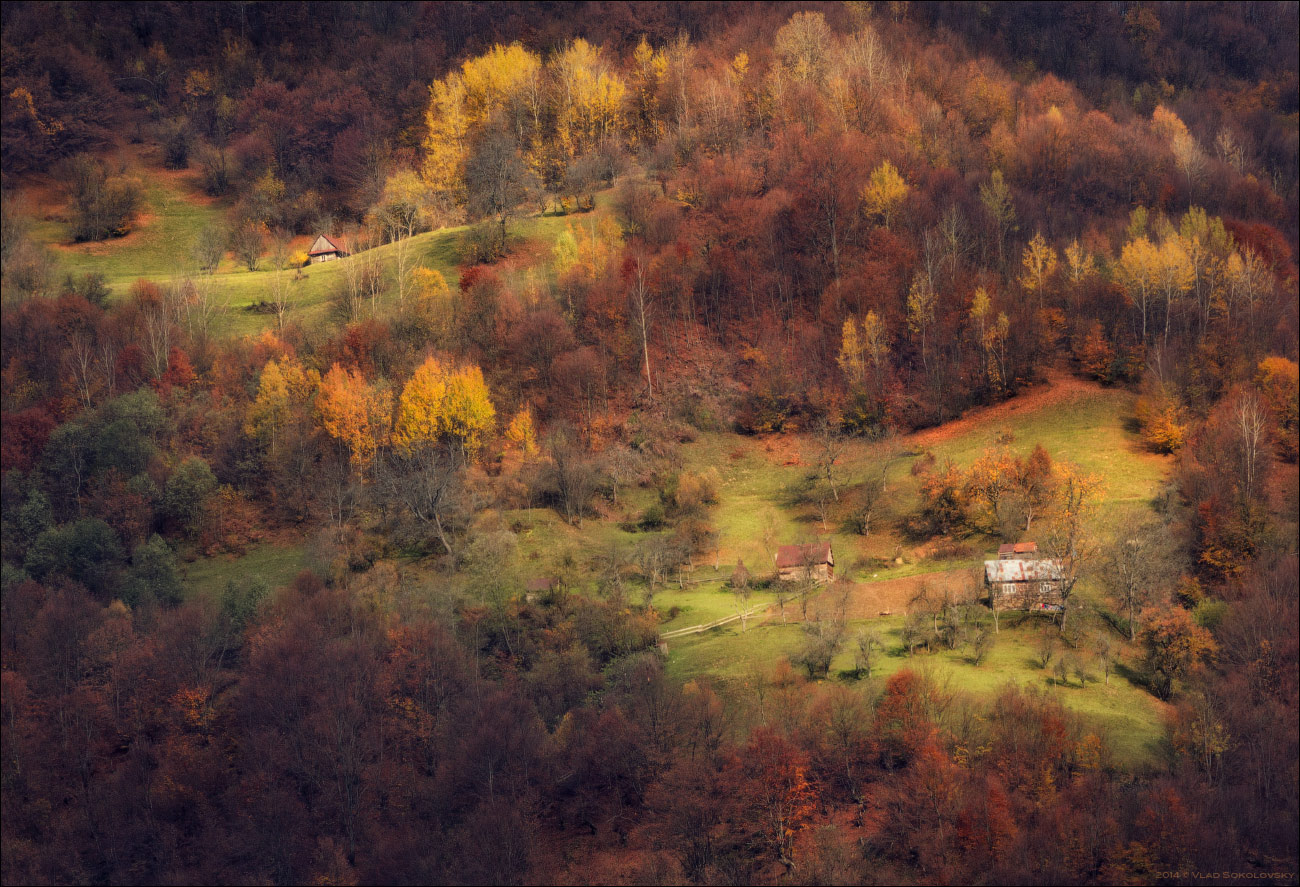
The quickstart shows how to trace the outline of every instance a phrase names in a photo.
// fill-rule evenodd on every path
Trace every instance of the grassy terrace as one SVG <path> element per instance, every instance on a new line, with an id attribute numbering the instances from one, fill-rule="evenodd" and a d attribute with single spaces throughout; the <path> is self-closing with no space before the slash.
<path id="1" fill-rule="evenodd" d="M 131 233 L 117 240 L 82 244 L 71 243 L 67 227 L 56 210 L 33 224 L 33 238 L 51 248 L 59 273 L 102 273 L 114 297 L 123 297 L 140 278 L 161 282 L 185 272 L 195 242 L 203 228 L 227 224 L 227 207 L 197 192 L 184 175 L 151 169 L 143 175 L 145 204 Z M 228 308 L 220 331 L 233 335 L 256 333 L 274 323 L 274 317 L 248 309 L 269 297 L 273 272 L 265 269 L 266 258 L 257 271 L 250 271 L 228 254 L 212 275 L 213 290 Z M 293 306 L 291 316 L 310 325 L 327 319 L 330 296 L 343 286 L 342 263 L 332 262 L 304 267 L 300 278 L 291 282 Z M 458 278 L 465 225 L 418 234 L 411 241 L 412 262 L 439 271 L 454 289 Z M 596 214 L 559 216 L 533 214 L 517 220 L 509 228 L 518 249 L 548 249 L 568 224 L 583 224 L 608 209 L 608 194 L 598 194 Z M 380 260 L 390 275 L 394 264 L 392 244 L 375 248 Z"/>
<path id="2" fill-rule="evenodd" d="M 288 546 L 266 543 L 251 548 L 240 558 L 222 557 L 205 558 L 183 566 L 182 573 L 188 597 L 215 599 L 232 579 L 239 581 L 259 580 L 272 589 L 287 585 L 304 567 L 305 545 Z"/>

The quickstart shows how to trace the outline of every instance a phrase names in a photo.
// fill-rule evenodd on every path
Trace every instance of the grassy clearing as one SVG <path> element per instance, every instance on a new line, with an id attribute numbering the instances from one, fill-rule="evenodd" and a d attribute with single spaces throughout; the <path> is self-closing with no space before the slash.
<path id="1" fill-rule="evenodd" d="M 303 569 L 306 546 L 302 544 L 289 546 L 267 543 L 249 549 L 247 553 L 238 558 L 228 557 L 205 558 L 184 566 L 182 572 L 187 596 L 212 599 L 219 595 L 231 579 L 242 581 L 257 579 L 263 582 L 271 589 L 286 585 Z"/>
<path id="2" fill-rule="evenodd" d="M 1083 716 L 1092 728 L 1105 737 L 1120 763 L 1136 769 L 1156 761 L 1162 753 L 1164 706 L 1142 688 L 1116 673 L 1106 685 L 1096 664 L 1089 664 L 1090 679 L 1081 687 L 1073 675 L 1065 685 L 1058 685 L 1050 670 L 1041 668 L 1034 652 L 1038 629 L 1032 619 L 1017 627 L 1004 627 L 996 645 L 981 665 L 972 665 L 964 651 L 939 651 L 906 656 L 899 639 L 902 617 L 854 622 L 849 632 L 868 626 L 881 634 L 886 647 L 873 671 L 872 679 L 884 679 L 904 668 L 926 671 L 951 689 L 986 700 L 1009 684 L 1048 691 L 1067 707 Z M 800 626 L 771 621 L 742 633 L 736 623 L 699 635 L 669 641 L 669 672 L 683 679 L 709 674 L 730 694 L 742 693 L 781 659 L 795 654 L 803 641 Z M 853 669 L 853 654 L 843 650 L 832 663 L 830 680 L 853 681 L 838 674 Z"/>
<path id="3" fill-rule="evenodd" d="M 918 507 L 918 486 L 910 467 L 928 451 L 941 463 L 948 460 L 967 468 L 989 448 L 1003 442 L 1017 454 L 1026 455 L 1040 442 L 1054 459 L 1072 462 L 1104 479 L 1106 493 L 1093 519 L 1093 528 L 1103 539 L 1150 508 L 1167 474 L 1170 459 L 1146 453 L 1127 424 L 1134 396 L 1127 392 L 1067 380 L 1043 408 L 997 408 L 963 421 L 955 433 L 924 432 L 900 439 L 904 454 L 888 473 L 891 518 L 881 522 L 876 532 L 866 538 L 846 532 L 834 513 L 824 528 L 814 508 L 790 506 L 789 490 L 815 467 L 817 444 L 809 436 L 791 435 L 776 439 L 748 438 L 726 433 L 706 433 L 682 448 L 685 466 L 693 471 L 717 470 L 720 478 L 720 500 L 712 515 L 721 538 L 722 559 L 732 564 L 740 556 L 752 570 L 769 570 L 773 553 L 763 540 L 768 527 L 778 544 L 827 538 L 833 543 L 840 575 L 860 560 L 864 566 L 854 579 L 886 579 L 974 565 L 998 540 L 977 535 L 967 539 L 974 555 L 940 562 L 908 543 L 899 530 L 901 519 Z M 836 468 L 840 477 L 849 486 L 864 473 L 873 454 L 869 445 L 850 443 Z"/>
<path id="4" fill-rule="evenodd" d="M 677 608 L 677 616 L 661 624 L 661 630 L 665 632 L 704 624 L 735 615 L 738 611 L 738 603 L 730 588 L 725 583 L 725 570 L 722 577 L 680 589 L 671 586 L 656 593 L 654 600 L 654 607 L 666 617 L 673 609 Z M 754 590 L 743 606 L 746 611 L 759 607 L 769 605 L 775 601 L 775 594 L 765 590 Z M 750 627 L 763 619 L 760 613 L 748 619 Z M 705 572 L 712 572 L 711 568 L 705 568 Z"/>
<path id="5" fill-rule="evenodd" d="M 59 273 L 77 274 L 102 273 L 114 297 L 124 297 L 133 283 L 141 278 L 160 281 L 180 275 L 190 266 L 193 247 L 205 227 L 227 225 L 227 206 L 198 192 L 185 175 L 141 166 L 136 172 L 145 183 L 143 208 L 133 231 L 123 239 L 74 245 L 58 212 L 52 212 L 33 224 L 32 237 L 51 248 Z M 227 335 L 255 334 L 275 323 L 274 316 L 249 309 L 269 298 L 273 274 L 264 258 L 259 270 L 250 271 L 228 254 L 211 277 L 211 287 L 227 311 L 217 329 Z M 311 326 L 328 319 L 330 297 L 344 285 L 342 262 L 309 265 L 291 282 L 292 318 Z M 548 254 L 555 239 L 568 225 L 590 224 L 609 210 L 609 194 L 598 194 L 595 213 L 563 216 L 533 214 L 514 221 L 510 230 L 513 251 L 525 255 Z M 466 225 L 422 233 L 411 240 L 412 262 L 439 271 L 453 288 L 458 280 Z M 375 250 L 390 280 L 393 274 L 395 246 L 389 244 Z M 391 308 L 392 292 L 381 297 L 383 309 Z"/>
<path id="6" fill-rule="evenodd" d="M 67 224 L 51 215 L 32 224 L 32 237 L 50 247 L 61 272 L 80 275 L 93 272 L 103 274 L 114 295 L 124 295 L 132 283 L 141 278 L 160 280 L 172 276 L 189 263 L 189 256 L 201 230 L 207 226 L 225 224 L 225 210 L 219 203 L 195 197 L 181 186 L 174 175 L 145 175 L 144 180 L 144 205 L 133 232 L 117 240 L 79 244 L 70 243 Z"/>
<path id="7" fill-rule="evenodd" d="M 974 566 L 997 540 L 977 535 L 967 539 L 975 554 L 954 560 L 936 560 L 905 542 L 897 524 L 918 505 L 917 484 L 909 469 L 926 451 L 967 468 L 991 446 L 1005 445 L 1023 456 L 1040 442 L 1055 460 L 1067 460 L 1103 477 L 1107 489 L 1092 524 L 1103 538 L 1151 507 L 1168 471 L 1168 459 L 1147 454 L 1127 425 L 1133 395 L 1069 380 L 1056 381 L 1060 388 L 972 415 L 951 427 L 924 432 L 901 439 L 904 455 L 889 472 L 892 517 L 867 539 L 846 532 L 834 521 L 824 530 L 811 508 L 790 506 L 788 489 L 814 468 L 817 443 L 807 436 L 787 436 L 769 440 L 708 433 L 682 449 L 686 467 L 699 472 L 714 467 L 720 478 L 719 501 L 713 512 L 725 565 L 742 556 L 753 571 L 768 571 L 771 555 L 763 541 L 765 529 L 781 543 L 817 538 L 832 540 L 841 576 L 860 558 L 864 566 L 851 578 L 868 583 Z M 963 651 L 939 651 L 907 658 L 898 637 L 901 615 L 852 622 L 850 632 L 869 626 L 883 635 L 890 653 L 882 657 L 874 677 L 884 678 L 904 667 L 925 668 L 957 690 L 987 699 L 1009 683 L 1049 690 L 1106 736 L 1119 759 L 1134 767 L 1155 761 L 1161 753 L 1163 706 L 1142 688 L 1114 673 L 1106 686 L 1095 664 L 1089 667 L 1095 678 L 1081 688 L 1074 677 L 1062 687 L 1035 659 L 1036 631 L 1032 622 L 1002 632 L 999 643 L 981 666 L 971 665 Z M 804 640 L 800 626 L 773 618 L 742 633 L 738 623 L 669 642 L 669 669 L 682 678 L 710 674 L 732 692 L 740 692 L 781 658 L 795 654 Z M 702 623 L 735 611 L 730 594 L 700 590 L 682 598 L 693 610 L 674 619 L 667 629 Z M 873 453 L 866 445 L 850 444 L 839 464 L 840 475 L 850 483 L 864 472 Z M 853 668 L 852 654 L 846 649 L 832 662 L 831 675 Z M 673 594 L 660 593 L 655 604 L 664 611 Z"/>

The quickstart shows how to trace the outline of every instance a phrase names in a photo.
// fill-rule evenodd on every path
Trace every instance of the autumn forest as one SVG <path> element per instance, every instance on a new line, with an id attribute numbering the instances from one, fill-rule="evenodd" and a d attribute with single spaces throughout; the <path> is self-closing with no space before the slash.
<path id="1" fill-rule="evenodd" d="M 997 884 L 1296 883 L 1300 864 L 1300 158 L 1300 3 L 510 2 L 15 2 L 3 7 L 2 182 L 0 877 L 5 884 Z"/>

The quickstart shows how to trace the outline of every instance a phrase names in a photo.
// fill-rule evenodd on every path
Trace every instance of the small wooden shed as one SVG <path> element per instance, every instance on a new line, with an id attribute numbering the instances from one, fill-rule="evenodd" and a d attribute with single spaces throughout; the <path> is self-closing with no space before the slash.
<path id="1" fill-rule="evenodd" d="M 309 260 L 312 264 L 334 260 L 347 256 L 346 251 L 328 236 L 322 233 L 316 239 L 308 252 Z"/>
<path id="2" fill-rule="evenodd" d="M 1036 542 L 1030 542 L 1009 543 L 1001 545 L 998 550 L 998 556 L 1000 560 L 1021 559 L 1028 559 L 1036 557 L 1038 553 L 1038 548 Z"/>
<path id="3" fill-rule="evenodd" d="M 831 544 L 827 542 L 813 542 L 815 543 L 784 545 L 780 547 L 775 557 L 778 576 L 781 581 L 802 581 L 811 580 L 820 583 L 832 581 L 834 574 L 834 560 Z"/>

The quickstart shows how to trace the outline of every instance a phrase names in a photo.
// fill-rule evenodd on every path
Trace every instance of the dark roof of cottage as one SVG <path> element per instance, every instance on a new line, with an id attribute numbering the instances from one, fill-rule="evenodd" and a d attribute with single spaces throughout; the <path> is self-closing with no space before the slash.
<path id="1" fill-rule="evenodd" d="M 1028 541 L 1030 542 L 1008 543 L 1004 544 L 999 547 L 998 552 L 999 556 L 1015 554 L 1029 554 L 1036 553 L 1038 549 L 1036 542 Z"/>
<path id="2" fill-rule="evenodd" d="M 829 542 L 784 545 L 779 548 L 776 557 L 777 568 L 783 568 L 827 564 L 832 562 L 831 546 Z"/>
<path id="3" fill-rule="evenodd" d="M 333 252 L 342 252 L 342 248 L 335 243 L 328 235 L 320 234 L 317 239 L 313 242 L 313 246 L 322 239 L 331 246 L 327 249 L 312 249 L 308 255 L 316 255 Z"/>
<path id="4" fill-rule="evenodd" d="M 528 580 L 526 584 L 526 591 L 532 593 L 549 591 L 558 585 L 558 580 L 553 577 L 535 577 Z"/>

